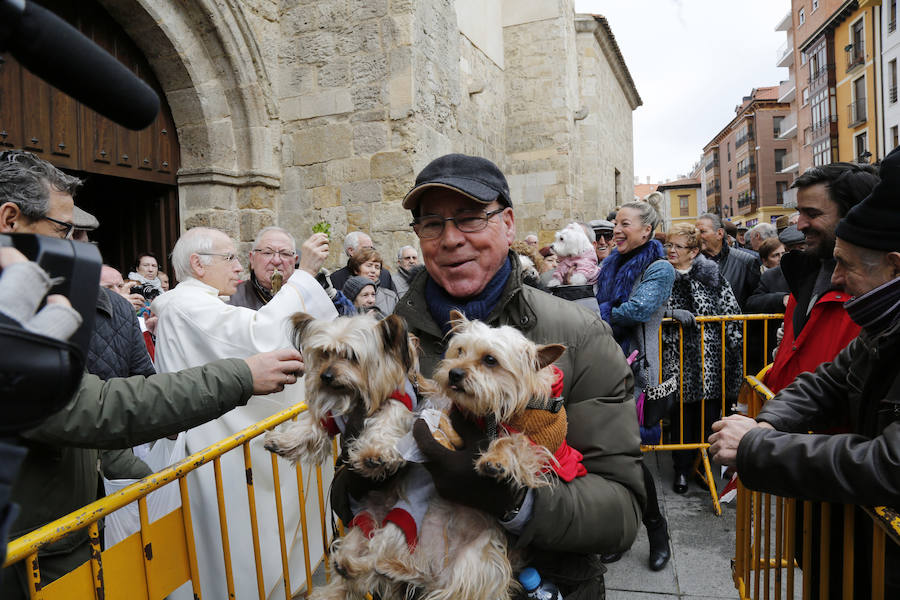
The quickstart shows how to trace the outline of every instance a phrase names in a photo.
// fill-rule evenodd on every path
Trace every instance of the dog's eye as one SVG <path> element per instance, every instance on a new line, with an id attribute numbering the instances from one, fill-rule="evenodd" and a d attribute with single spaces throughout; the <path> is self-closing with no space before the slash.
<path id="1" fill-rule="evenodd" d="M 482 361 L 486 366 L 492 367 L 496 366 L 498 363 L 497 359 L 491 355 L 488 354 L 483 356 Z"/>
<path id="2" fill-rule="evenodd" d="M 330 357 L 330 351 L 328 350 L 321 350 L 319 353 L 322 360 L 328 360 Z"/>

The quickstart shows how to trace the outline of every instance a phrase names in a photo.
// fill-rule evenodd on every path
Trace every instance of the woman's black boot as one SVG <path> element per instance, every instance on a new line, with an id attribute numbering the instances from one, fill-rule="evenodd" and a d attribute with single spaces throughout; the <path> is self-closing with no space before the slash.
<path id="1" fill-rule="evenodd" d="M 667 528 L 667 524 L 664 518 L 661 516 L 654 521 L 646 523 L 650 549 L 649 554 L 649 566 L 651 570 L 656 571 L 662 570 L 670 559 L 669 538 Z"/>

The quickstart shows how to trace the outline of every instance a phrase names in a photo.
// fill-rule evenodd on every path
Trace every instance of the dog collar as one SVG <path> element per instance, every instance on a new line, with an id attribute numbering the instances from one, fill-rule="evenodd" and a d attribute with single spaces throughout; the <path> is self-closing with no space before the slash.
<path id="1" fill-rule="evenodd" d="M 564 403 L 564 398 L 562 395 L 564 372 L 555 365 L 550 365 L 555 375 L 555 379 L 551 386 L 551 390 L 550 397 L 544 400 L 533 398 L 529 401 L 527 408 L 534 409 L 546 410 L 554 414 L 560 411 Z"/>

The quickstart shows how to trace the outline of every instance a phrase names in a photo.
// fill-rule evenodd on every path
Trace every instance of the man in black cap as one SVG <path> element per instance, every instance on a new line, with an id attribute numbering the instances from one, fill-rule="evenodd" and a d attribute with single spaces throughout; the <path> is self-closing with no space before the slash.
<path id="1" fill-rule="evenodd" d="M 852 208 L 837 226 L 832 284 L 851 298 L 844 305 L 850 318 L 861 328 L 861 333 L 831 361 L 821 365 L 812 373 L 804 373 L 765 405 L 756 420 L 734 414 L 714 424 L 710 451 L 718 463 L 736 467 L 744 485 L 753 490 L 810 500 L 871 506 L 900 504 L 900 408 L 900 263 L 900 150 L 895 150 L 881 163 L 881 181 L 867 198 Z M 857 514 L 855 539 L 857 567 L 855 597 L 867 597 L 871 591 L 871 525 L 863 514 Z M 894 544 L 888 544 L 885 570 L 887 577 L 886 598 L 900 595 L 900 553 Z M 850 432 L 834 434 L 807 434 L 829 428 Z M 840 590 L 840 578 L 834 573 L 830 581 Z M 801 207 L 801 228 L 805 217 Z"/>
<path id="2" fill-rule="evenodd" d="M 449 451 L 435 442 L 423 420 L 415 424 L 414 433 L 441 497 L 491 513 L 516 538 L 515 546 L 527 551 L 527 562 L 559 586 L 566 600 L 604 598 L 603 568 L 597 554 L 622 552 L 632 544 L 638 528 L 645 496 L 631 372 L 607 325 L 597 315 L 572 303 L 522 284 L 519 262 L 509 250 L 515 238 L 515 221 L 507 180 L 495 164 L 483 158 L 452 154 L 435 159 L 421 171 L 402 204 L 413 213 L 412 228 L 418 236 L 425 267 L 410 283 L 410 288 L 394 312 L 407 320 L 411 332 L 419 338 L 422 350 L 421 371 L 430 378 L 445 349 L 452 308 L 494 326 L 511 324 L 537 343 L 559 342 L 569 348 L 555 364 L 563 371 L 569 445 L 583 455 L 585 474 L 566 481 L 555 479 L 552 486 L 529 491 L 476 473 L 473 466 L 475 456 L 489 441 L 486 432 L 455 411 L 452 421 L 466 443 L 461 451 Z"/>

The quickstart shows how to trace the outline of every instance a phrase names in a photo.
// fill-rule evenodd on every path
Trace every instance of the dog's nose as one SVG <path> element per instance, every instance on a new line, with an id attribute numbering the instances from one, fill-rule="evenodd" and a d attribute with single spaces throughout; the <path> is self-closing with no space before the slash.
<path id="1" fill-rule="evenodd" d="M 465 377 L 465 370 L 458 368 L 452 368 L 448 374 L 450 383 L 456 384 L 462 381 Z"/>
<path id="2" fill-rule="evenodd" d="M 331 369 L 327 369 L 320 374 L 320 380 L 324 383 L 330 385 L 334 380 L 334 374 L 329 370 Z"/>

